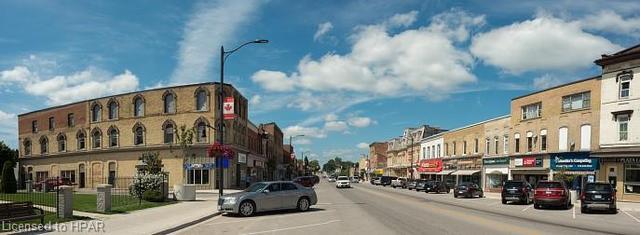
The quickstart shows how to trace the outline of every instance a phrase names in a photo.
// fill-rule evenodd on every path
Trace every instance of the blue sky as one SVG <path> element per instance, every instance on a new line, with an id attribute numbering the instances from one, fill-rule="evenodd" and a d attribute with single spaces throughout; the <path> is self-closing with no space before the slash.
<path id="1" fill-rule="evenodd" d="M 172 85 L 218 80 L 219 46 L 233 47 L 245 41 L 260 38 L 271 40 L 269 44 L 249 46 L 230 56 L 225 69 L 227 79 L 251 100 L 250 117 L 254 123 L 276 121 L 288 135 L 305 134 L 294 142 L 299 152 L 310 151 L 312 158 L 325 159 L 336 156 L 354 160 L 367 151 L 364 143 L 385 140 L 401 134 L 404 128 L 424 124 L 450 129 L 509 113 L 509 99 L 543 88 L 599 74 L 600 70 L 592 62 L 602 54 L 609 53 L 640 43 L 640 4 L 632 1 L 493 1 L 489 4 L 481 1 L 256 1 L 126 1 L 10 1 L 0 2 L 0 138 L 16 148 L 17 114 L 94 97 Z"/>

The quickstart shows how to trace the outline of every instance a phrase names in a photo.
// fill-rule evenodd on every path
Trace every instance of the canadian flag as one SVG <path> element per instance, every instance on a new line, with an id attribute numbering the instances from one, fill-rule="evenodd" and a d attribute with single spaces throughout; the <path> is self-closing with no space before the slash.
<path id="1" fill-rule="evenodd" d="M 234 98 L 232 97 L 227 97 L 224 99 L 223 108 L 223 115 L 225 120 L 235 119 L 234 106 Z"/>

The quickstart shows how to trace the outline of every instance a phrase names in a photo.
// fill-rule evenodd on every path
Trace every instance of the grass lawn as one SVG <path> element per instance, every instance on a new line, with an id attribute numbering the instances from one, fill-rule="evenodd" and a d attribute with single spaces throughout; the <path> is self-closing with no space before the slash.
<path id="1" fill-rule="evenodd" d="M 137 198 L 127 195 L 114 195 L 112 198 L 112 211 L 108 214 L 119 213 L 124 213 L 132 211 L 167 205 L 175 203 L 174 201 L 162 202 L 148 202 L 143 200 L 140 203 Z M 54 207 L 56 202 L 56 193 L 43 193 L 33 192 L 35 193 L 0 194 L 0 200 L 5 201 L 12 201 L 16 202 L 23 201 L 31 201 L 35 204 L 40 205 Z M 96 194 L 77 194 L 73 194 L 73 209 L 75 210 L 96 213 L 100 213 L 96 211 Z"/>

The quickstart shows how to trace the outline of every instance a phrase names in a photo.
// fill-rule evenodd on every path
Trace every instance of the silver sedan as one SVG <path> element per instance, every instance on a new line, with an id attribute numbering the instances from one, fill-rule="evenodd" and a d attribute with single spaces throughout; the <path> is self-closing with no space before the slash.
<path id="1" fill-rule="evenodd" d="M 300 211 L 307 211 L 313 205 L 317 204 L 317 197 L 313 188 L 308 188 L 293 182 L 287 181 L 276 181 L 272 182 L 263 182 L 255 183 L 245 190 L 241 192 L 225 195 L 219 198 L 218 203 L 218 211 L 237 214 L 244 216 L 250 216 L 257 212 L 291 209 L 297 209 Z"/>

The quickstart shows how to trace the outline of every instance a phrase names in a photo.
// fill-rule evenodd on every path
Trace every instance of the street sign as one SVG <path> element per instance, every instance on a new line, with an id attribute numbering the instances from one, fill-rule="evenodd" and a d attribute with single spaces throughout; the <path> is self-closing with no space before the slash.
<path id="1" fill-rule="evenodd" d="M 234 98 L 232 97 L 227 97 L 224 99 L 223 108 L 223 115 L 225 120 L 231 120 L 235 118 L 234 107 Z"/>

